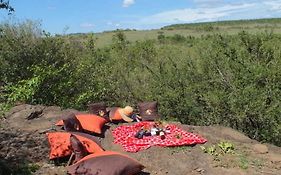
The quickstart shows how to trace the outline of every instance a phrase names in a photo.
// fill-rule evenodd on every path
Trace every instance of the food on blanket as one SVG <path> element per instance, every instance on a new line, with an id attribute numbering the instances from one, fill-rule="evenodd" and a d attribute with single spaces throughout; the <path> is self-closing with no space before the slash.
<path id="1" fill-rule="evenodd" d="M 159 133 L 160 137 L 162 140 L 165 139 L 165 132 L 164 131 L 160 131 Z"/>
<path id="2" fill-rule="evenodd" d="M 68 167 L 67 168 L 67 172 L 71 175 L 83 174 L 84 175 L 97 175 L 95 174 L 102 175 L 131 175 L 136 174 L 141 172 L 141 171 L 144 167 L 142 164 L 135 160 L 123 154 L 111 151 L 106 151 L 98 153 L 94 154 L 91 154 L 85 157 L 76 163 Z"/>
<path id="3" fill-rule="evenodd" d="M 154 127 L 152 128 L 151 129 L 151 135 L 153 136 L 157 135 L 158 129 Z"/>
<path id="4" fill-rule="evenodd" d="M 155 101 L 151 102 L 146 102 L 138 103 L 138 107 L 140 115 L 140 117 L 141 117 L 143 121 L 152 121 L 156 120 L 160 118 L 160 115 L 158 113 L 158 103 Z"/>
<path id="5" fill-rule="evenodd" d="M 127 106 L 124 108 L 117 107 L 111 108 L 111 109 L 109 113 L 109 118 L 113 121 L 118 121 L 123 120 L 127 122 L 133 122 L 133 120 L 130 116 L 132 115 L 134 110 L 133 109 L 132 107 L 128 106 Z"/>
<path id="6" fill-rule="evenodd" d="M 53 132 L 45 134 L 47 135 L 47 136 L 50 147 L 50 150 L 49 159 L 53 159 L 57 158 L 64 157 L 71 155 L 72 151 L 71 149 L 71 145 L 70 138 L 71 134 L 75 135 L 77 138 L 83 145 L 88 153 L 94 153 L 102 151 L 104 151 L 102 147 L 100 145 L 97 139 L 96 139 L 92 136 L 88 134 L 76 132 Z"/>
<path id="7" fill-rule="evenodd" d="M 151 136 L 151 132 L 149 131 L 145 131 L 144 134 L 144 136 Z"/>
<path id="8" fill-rule="evenodd" d="M 141 127 L 141 128 L 135 135 L 136 138 L 142 139 L 144 135 L 145 136 L 153 136 L 160 135 L 161 139 L 165 139 L 165 135 L 166 133 L 170 133 L 170 131 L 168 127 L 166 128 L 162 128 L 158 126 L 160 126 L 159 123 L 155 122 L 155 124 L 150 127 L 145 126 Z"/>
<path id="9" fill-rule="evenodd" d="M 146 131 L 142 129 L 136 133 L 135 136 L 136 138 L 141 139 L 142 139 L 146 132 Z"/>

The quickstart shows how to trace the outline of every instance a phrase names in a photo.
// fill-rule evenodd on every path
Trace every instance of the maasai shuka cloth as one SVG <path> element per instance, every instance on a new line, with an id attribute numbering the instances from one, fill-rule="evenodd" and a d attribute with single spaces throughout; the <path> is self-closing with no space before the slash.
<path id="1" fill-rule="evenodd" d="M 117 144 L 121 144 L 125 151 L 130 152 L 138 152 L 138 151 L 150 148 L 152 146 L 182 146 L 198 144 L 202 144 L 206 142 L 207 142 L 207 140 L 199 135 L 192 133 L 186 131 L 172 124 L 168 124 L 165 128 L 170 130 L 170 132 L 165 134 L 165 139 L 160 139 L 162 138 L 158 135 L 154 136 L 145 136 L 141 139 L 136 138 L 135 135 L 140 129 L 145 128 L 151 128 L 156 123 L 152 122 L 138 122 L 138 123 L 131 125 L 124 126 L 120 126 L 115 129 L 112 131 L 114 139 L 114 143 Z"/>

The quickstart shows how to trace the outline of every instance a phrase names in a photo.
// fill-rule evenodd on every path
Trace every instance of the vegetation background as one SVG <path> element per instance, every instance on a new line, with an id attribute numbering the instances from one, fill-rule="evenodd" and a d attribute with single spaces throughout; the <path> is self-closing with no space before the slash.
<path id="1" fill-rule="evenodd" d="M 29 21 L 18 23 L 7 22 L 0 24 L 0 106 L 3 111 L 18 102 L 34 104 L 55 105 L 67 108 L 86 109 L 88 103 L 104 101 L 110 106 L 136 105 L 139 101 L 147 101 L 156 100 L 160 103 L 159 110 L 163 117 L 170 120 L 176 120 L 186 124 L 195 125 L 209 125 L 218 124 L 228 126 L 242 131 L 252 138 L 265 142 L 269 142 L 281 146 L 281 109 L 280 105 L 281 93 L 281 19 L 264 19 L 260 20 L 232 21 L 211 23 L 185 24 L 166 26 L 161 29 L 148 31 L 124 30 L 111 31 L 97 34 L 77 34 L 52 36 L 47 32 L 42 30 L 39 22 Z"/>

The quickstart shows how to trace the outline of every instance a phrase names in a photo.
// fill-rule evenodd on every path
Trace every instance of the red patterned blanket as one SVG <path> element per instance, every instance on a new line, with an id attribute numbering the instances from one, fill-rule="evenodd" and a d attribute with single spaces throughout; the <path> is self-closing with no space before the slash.
<path id="1" fill-rule="evenodd" d="M 145 136 L 141 139 L 136 138 L 134 137 L 137 132 L 143 127 L 144 127 L 148 128 L 153 126 L 155 122 L 140 122 L 133 125 L 127 126 L 120 126 L 113 130 L 114 143 L 117 144 L 121 144 L 125 151 L 130 152 L 138 152 L 138 151 L 150 148 L 152 146 L 180 146 L 197 144 L 201 144 L 206 142 L 208 141 L 204 138 L 198 135 L 184 131 L 183 129 L 179 128 L 175 125 L 169 125 L 166 127 L 170 129 L 170 133 L 165 134 L 165 139 L 161 139 L 161 137 L 159 136 Z"/>

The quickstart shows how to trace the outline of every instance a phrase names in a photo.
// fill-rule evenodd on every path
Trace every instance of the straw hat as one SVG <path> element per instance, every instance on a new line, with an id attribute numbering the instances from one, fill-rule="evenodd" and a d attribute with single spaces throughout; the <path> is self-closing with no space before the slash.
<path id="1" fill-rule="evenodd" d="M 131 116 L 132 115 L 134 110 L 133 109 L 131 106 L 127 106 L 124 108 L 119 108 L 119 110 L 120 114 L 123 119 L 124 120 L 128 122 L 132 122 L 134 120 L 128 116 Z"/>

